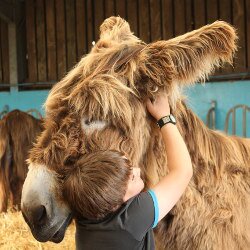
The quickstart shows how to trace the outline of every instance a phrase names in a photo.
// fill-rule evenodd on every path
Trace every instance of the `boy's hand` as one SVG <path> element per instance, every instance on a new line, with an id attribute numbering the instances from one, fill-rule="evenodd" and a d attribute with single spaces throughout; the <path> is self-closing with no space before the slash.
<path id="1" fill-rule="evenodd" d="M 166 94 L 162 93 L 162 94 L 156 97 L 155 101 L 151 102 L 151 100 L 149 99 L 147 99 L 146 104 L 148 110 L 151 115 L 157 120 L 161 119 L 161 118 L 170 114 L 170 109 L 168 100 L 168 96 Z"/>

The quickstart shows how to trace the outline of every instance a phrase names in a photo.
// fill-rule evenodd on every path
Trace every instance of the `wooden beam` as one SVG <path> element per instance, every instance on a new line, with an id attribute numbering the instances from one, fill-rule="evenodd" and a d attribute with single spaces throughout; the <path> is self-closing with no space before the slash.
<path id="1" fill-rule="evenodd" d="M 27 61 L 26 56 L 27 52 L 26 39 L 26 33 L 25 12 L 25 1 L 17 0 L 15 6 L 15 16 L 16 34 L 17 62 L 17 66 L 18 82 L 22 82 L 26 80 L 27 78 Z"/>
<path id="2" fill-rule="evenodd" d="M 8 23 L 2 21 L 1 24 L 0 30 L 1 34 L 1 41 L 2 65 L 2 77 L 3 83 L 9 83 L 10 70 L 9 69 L 9 41 L 8 43 L 9 39 L 6 37 L 8 34 Z"/>
<path id="3" fill-rule="evenodd" d="M 8 60 L 9 73 L 8 78 L 11 87 L 16 87 L 18 82 L 21 82 L 25 80 L 27 74 L 26 73 L 26 45 L 25 17 L 24 12 L 25 14 L 24 7 L 24 1 L 16 1 L 18 0 L 8 1 L 5 0 L 0 2 L 1 4 L 5 4 L 5 6 L 11 6 L 13 14 L 12 22 L 9 18 L 8 27 L 6 33 L 8 36 L 8 47 L 7 51 L 8 55 Z"/>
<path id="4" fill-rule="evenodd" d="M 17 66 L 18 68 L 17 61 L 17 48 L 16 29 L 16 25 L 13 23 L 9 23 L 8 27 L 9 43 L 9 72 L 10 76 L 9 78 L 10 86 L 16 86 L 18 82 L 18 73 Z"/>
<path id="5" fill-rule="evenodd" d="M 27 68 L 28 76 L 26 81 L 29 82 L 36 82 L 37 80 L 37 55 L 36 44 L 35 15 L 35 8 L 34 6 L 35 4 L 33 0 L 26 0 L 25 4 L 26 12 L 26 30 L 27 50 Z M 60 30 L 59 33 L 60 35 Z"/>

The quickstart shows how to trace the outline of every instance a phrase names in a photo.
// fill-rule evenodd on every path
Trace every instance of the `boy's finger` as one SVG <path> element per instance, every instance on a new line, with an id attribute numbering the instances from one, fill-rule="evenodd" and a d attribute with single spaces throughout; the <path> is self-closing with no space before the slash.
<path id="1" fill-rule="evenodd" d="M 152 105 L 152 102 L 149 97 L 146 101 L 147 106 L 148 105 Z"/>
<path id="2" fill-rule="evenodd" d="M 149 98 L 152 104 L 155 102 L 155 98 L 153 97 L 151 97 Z"/>

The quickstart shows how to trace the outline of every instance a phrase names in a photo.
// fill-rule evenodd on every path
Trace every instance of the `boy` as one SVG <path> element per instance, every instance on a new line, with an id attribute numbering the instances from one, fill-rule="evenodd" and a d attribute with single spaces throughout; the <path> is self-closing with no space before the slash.
<path id="1" fill-rule="evenodd" d="M 135 167 L 131 167 L 130 162 L 121 153 L 114 151 L 102 151 L 99 156 L 89 154 L 84 160 L 85 164 L 78 162 L 79 166 L 75 166 L 74 171 L 66 180 L 64 184 L 64 194 L 69 204 L 74 204 L 73 210 L 76 214 L 76 249 L 103 250 L 109 249 L 118 250 L 146 249 L 154 250 L 153 229 L 157 224 L 173 207 L 179 199 L 185 190 L 193 174 L 191 160 L 185 144 L 176 126 L 173 116 L 170 116 L 170 110 L 167 96 L 163 94 L 156 98 L 155 102 L 147 101 L 147 108 L 151 115 L 158 121 L 167 151 L 166 151 L 168 162 L 169 174 L 163 178 L 156 186 L 146 192 L 141 192 L 145 186 L 140 176 L 140 169 Z"/>

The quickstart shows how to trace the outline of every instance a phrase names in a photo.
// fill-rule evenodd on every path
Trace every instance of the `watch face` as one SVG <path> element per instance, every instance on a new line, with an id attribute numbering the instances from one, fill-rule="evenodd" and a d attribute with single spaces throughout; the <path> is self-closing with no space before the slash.
<path id="1" fill-rule="evenodd" d="M 170 113 L 170 117 L 173 122 L 176 123 L 176 121 L 175 117 L 171 114 Z"/>
<path id="2" fill-rule="evenodd" d="M 171 121 L 170 116 L 166 116 L 164 117 L 163 118 L 163 122 L 165 123 L 169 123 Z"/>

